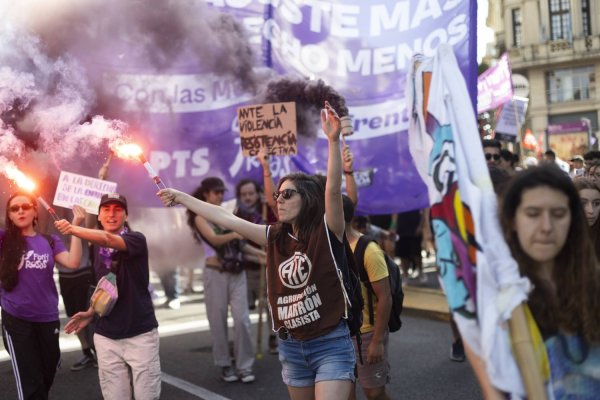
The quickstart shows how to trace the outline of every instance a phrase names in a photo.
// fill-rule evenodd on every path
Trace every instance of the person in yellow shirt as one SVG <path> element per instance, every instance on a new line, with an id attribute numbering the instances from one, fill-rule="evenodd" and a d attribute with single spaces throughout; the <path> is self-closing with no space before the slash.
<path id="1" fill-rule="evenodd" d="M 355 336 L 353 339 L 357 360 L 363 359 L 363 363 L 357 362 L 357 376 L 366 397 L 371 400 L 385 400 L 390 399 L 385 390 L 385 385 L 389 383 L 388 338 L 389 333 L 388 325 L 392 304 L 391 291 L 388 278 L 388 271 L 383 251 L 376 242 L 370 242 L 367 247 L 364 254 L 364 266 L 374 294 L 373 299 L 374 318 L 371 324 L 369 316 L 369 309 L 367 304 L 368 292 L 367 286 L 361 281 L 362 294 L 365 304 L 363 311 L 363 323 L 361 327 L 362 346 L 358 347 Z M 351 222 L 354 215 L 354 205 L 351 199 L 343 195 L 344 217 L 346 224 L 346 234 L 351 248 L 354 253 L 361 234 L 353 228 Z M 350 397 L 351 400 L 356 399 L 355 388 L 352 389 Z M 361 358 L 359 352 L 363 354 Z"/>

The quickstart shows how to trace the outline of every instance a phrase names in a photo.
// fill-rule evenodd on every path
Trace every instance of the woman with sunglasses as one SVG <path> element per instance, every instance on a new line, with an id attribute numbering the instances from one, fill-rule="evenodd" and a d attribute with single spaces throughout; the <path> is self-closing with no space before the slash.
<path id="1" fill-rule="evenodd" d="M 264 252 L 240 241 L 242 237 L 236 232 L 228 231 L 201 214 L 188 209 L 188 224 L 192 230 L 194 237 L 203 247 L 205 259 L 205 268 L 203 274 L 204 297 L 212 340 L 213 361 L 216 366 L 221 368 L 221 378 L 226 382 L 234 382 L 240 380 L 244 383 L 250 383 L 256 380 L 252 370 L 254 361 L 254 350 L 251 337 L 251 328 L 247 295 L 247 280 L 246 271 L 240 268 L 236 269 L 228 269 L 222 254 L 226 246 L 234 252 L 250 252 L 256 257 Z M 223 181 L 217 177 L 209 177 L 204 179 L 191 196 L 196 199 L 215 206 L 221 209 L 225 188 Z M 230 307 L 234 323 L 234 345 L 235 367 L 233 367 L 229 347 L 227 316 Z"/>
<path id="2" fill-rule="evenodd" d="M 0 300 L 4 345 L 10 354 L 19 398 L 48 398 L 48 394 L 60 362 L 58 296 L 53 277 L 55 262 L 73 270 L 79 267 L 82 251 L 81 240 L 72 236 L 69 252 L 57 235 L 47 236 L 37 232 L 38 215 L 36 198 L 29 194 L 19 192 L 10 196 L 7 202 L 5 219 L 6 229 L 0 231 Z M 80 224 L 85 219 L 85 212 L 80 206 L 73 206 L 73 224 Z"/>
<path id="3" fill-rule="evenodd" d="M 342 163 L 340 149 L 340 120 L 327 101 L 321 113 L 322 128 L 328 140 L 328 167 L 325 189 L 318 178 L 301 173 L 293 173 L 282 178 L 273 196 L 277 204 L 279 223 L 269 226 L 257 225 L 234 216 L 222 209 L 172 189 L 161 190 L 158 194 L 165 205 L 180 204 L 211 221 L 239 233 L 246 238 L 267 248 L 267 284 L 269 307 L 273 321 L 273 329 L 279 335 L 279 358 L 282 364 L 282 377 L 292 399 L 347 399 L 354 379 L 355 354 L 347 325 L 344 319 L 347 314 L 347 304 L 338 265 L 346 262 L 343 240 L 345 228 L 341 193 Z"/>

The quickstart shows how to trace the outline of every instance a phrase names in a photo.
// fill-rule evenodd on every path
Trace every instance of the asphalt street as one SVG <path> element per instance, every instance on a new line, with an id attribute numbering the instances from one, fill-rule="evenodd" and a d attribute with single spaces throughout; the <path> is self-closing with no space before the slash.
<path id="1" fill-rule="evenodd" d="M 264 337 L 265 351 L 261 358 L 256 360 L 255 367 L 256 382 L 250 384 L 222 382 L 219 377 L 220 370 L 212 365 L 210 334 L 205 316 L 202 293 L 189 296 L 183 296 L 181 310 L 157 308 L 161 336 L 160 351 L 163 376 L 162 399 L 204 399 L 208 400 L 233 399 L 288 399 L 287 391 L 282 382 L 280 365 L 277 356 L 266 353 L 266 326 Z M 400 331 L 390 335 L 391 381 L 387 388 L 392 399 L 479 399 L 481 395 L 468 363 L 457 363 L 449 360 L 451 333 L 447 322 L 423 318 L 421 314 L 408 311 L 403 317 L 404 325 Z M 62 334 L 60 347 L 63 351 L 63 365 L 58 372 L 49 399 L 102 399 L 96 369 L 92 368 L 72 373 L 68 368 L 81 357 L 76 337 Z M 1 348 L 0 357 L 0 399 L 17 399 L 12 369 L 6 353 Z M 256 335 L 257 314 L 251 315 Z M 359 399 L 365 399 L 360 393 Z"/>

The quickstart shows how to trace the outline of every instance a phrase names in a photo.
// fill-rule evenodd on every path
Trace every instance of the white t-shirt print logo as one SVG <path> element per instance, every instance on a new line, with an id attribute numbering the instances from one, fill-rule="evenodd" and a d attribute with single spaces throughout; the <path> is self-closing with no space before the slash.
<path id="1" fill-rule="evenodd" d="M 23 257 L 22 261 L 18 269 L 21 269 L 23 266 L 27 269 L 46 269 L 49 259 L 49 254 L 36 254 L 33 250 L 29 250 Z"/>
<path id="2" fill-rule="evenodd" d="M 293 289 L 300 288 L 307 285 L 312 267 L 312 264 L 306 255 L 300 252 L 295 252 L 294 255 L 280 264 L 278 270 L 280 279 L 284 286 Z"/>

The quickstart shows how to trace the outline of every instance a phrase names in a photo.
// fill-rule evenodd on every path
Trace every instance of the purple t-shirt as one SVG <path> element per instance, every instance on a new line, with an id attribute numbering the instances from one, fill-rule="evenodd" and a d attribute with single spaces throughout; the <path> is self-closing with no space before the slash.
<path id="1" fill-rule="evenodd" d="M 55 262 L 54 257 L 58 254 L 67 250 L 58 235 L 52 235 L 54 243 L 54 248 L 51 247 L 47 238 L 38 233 L 34 236 L 26 238 L 26 252 L 23 257 L 18 273 L 18 283 L 12 291 L 8 292 L 0 287 L 0 304 L 3 310 L 11 315 L 21 319 L 33 322 L 50 322 L 59 320 L 58 305 L 58 295 L 53 276 Z M 5 231 L 0 229 L 0 242 L 4 239 Z"/>

